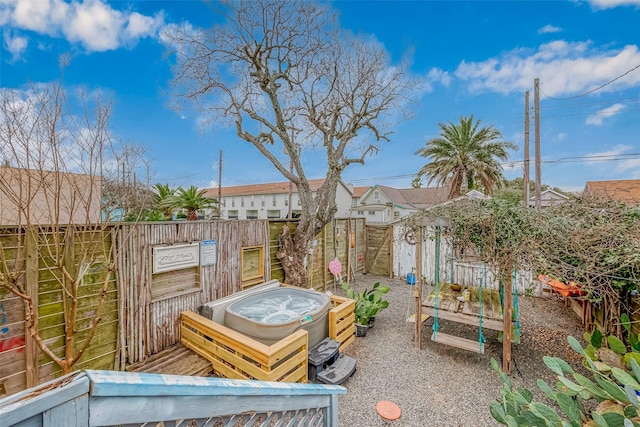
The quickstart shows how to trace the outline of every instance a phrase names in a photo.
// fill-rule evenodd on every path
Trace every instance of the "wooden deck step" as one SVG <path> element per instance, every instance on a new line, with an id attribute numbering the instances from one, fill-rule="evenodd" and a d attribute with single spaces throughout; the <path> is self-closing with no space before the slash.
<path id="1" fill-rule="evenodd" d="M 154 373 L 174 375 L 199 376 L 207 376 L 213 369 L 212 363 L 181 344 L 177 344 L 161 351 L 159 353 L 152 355 L 144 362 L 128 366 L 126 370 L 132 372 L 139 372 Z"/>
<path id="2" fill-rule="evenodd" d="M 340 355 L 336 361 L 317 374 L 318 381 L 325 384 L 337 385 L 341 384 L 349 378 L 356 371 L 356 360 L 346 355 Z"/>
<path id="3" fill-rule="evenodd" d="M 480 345 L 478 341 L 468 339 L 447 334 L 440 332 L 433 332 L 431 339 L 432 341 L 459 348 L 465 350 L 478 353 L 484 354 L 484 344 Z"/>

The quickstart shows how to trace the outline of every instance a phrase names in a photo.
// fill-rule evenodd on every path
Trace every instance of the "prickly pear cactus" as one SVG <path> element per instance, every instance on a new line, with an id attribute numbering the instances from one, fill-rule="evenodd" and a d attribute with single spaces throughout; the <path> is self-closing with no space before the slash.
<path id="1" fill-rule="evenodd" d="M 519 426 L 544 427 L 640 427 L 640 402 L 636 393 L 640 391 L 640 367 L 634 358 L 629 358 L 629 371 L 616 367 L 606 366 L 601 362 L 595 363 L 574 337 L 568 337 L 569 343 L 573 349 L 583 356 L 584 366 L 590 371 L 591 379 L 575 371 L 570 365 L 560 358 L 547 356 L 543 358 L 545 365 L 556 374 L 557 382 L 553 386 L 540 379 L 536 382 L 539 388 L 555 404 L 556 408 L 533 400 L 533 394 L 528 389 L 522 388 L 515 390 L 509 377 L 502 372 L 494 358 L 490 363 L 502 380 L 501 398 L 491 403 L 490 412 L 494 419 L 503 425 L 511 427 Z"/>

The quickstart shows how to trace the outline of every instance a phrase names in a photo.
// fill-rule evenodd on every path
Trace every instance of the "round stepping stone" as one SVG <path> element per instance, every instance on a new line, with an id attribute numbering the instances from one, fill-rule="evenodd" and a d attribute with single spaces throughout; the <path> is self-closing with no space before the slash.
<path id="1" fill-rule="evenodd" d="M 401 411 L 399 407 L 394 403 L 390 401 L 379 401 L 376 406 L 376 410 L 379 416 L 386 420 L 395 420 L 401 417 Z"/>

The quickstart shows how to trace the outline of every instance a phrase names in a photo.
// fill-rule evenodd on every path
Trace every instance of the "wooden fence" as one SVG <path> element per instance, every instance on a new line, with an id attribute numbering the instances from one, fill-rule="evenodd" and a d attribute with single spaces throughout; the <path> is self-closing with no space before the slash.
<path id="1" fill-rule="evenodd" d="M 308 258 L 308 274 L 310 287 L 320 291 L 324 291 L 334 286 L 334 278 L 328 270 L 328 263 L 335 258 L 339 259 L 342 265 L 342 274 L 345 281 L 348 273 L 352 275 L 365 272 L 365 258 L 367 251 L 366 231 L 364 218 L 346 218 L 342 219 L 336 219 L 331 223 L 327 224 L 314 240 L 312 248 L 312 252 Z M 296 221 L 272 220 L 269 225 L 270 231 L 270 239 L 271 278 L 284 282 L 284 272 L 280 262 L 276 255 L 278 246 L 277 237 L 281 232 L 284 225 L 295 229 Z"/>
<path id="2" fill-rule="evenodd" d="M 262 259 L 255 260 L 262 269 L 260 280 L 267 280 L 270 275 L 270 260 L 268 255 L 269 235 L 268 221 L 260 220 L 242 220 L 238 221 L 187 221 L 123 224 L 118 232 L 118 290 L 123 303 L 120 307 L 120 317 L 123 321 L 120 331 L 121 349 L 119 369 L 124 369 L 125 365 L 142 361 L 148 356 L 180 342 L 180 314 L 184 311 L 196 311 L 200 305 L 242 290 L 242 262 L 243 248 L 263 248 Z M 209 242 L 215 241 L 214 262 L 193 268 L 154 274 L 152 270 L 152 248 L 204 241 Z M 159 293 L 154 297 L 156 287 L 173 289 L 172 293 Z"/>
<path id="3" fill-rule="evenodd" d="M 78 309 L 76 326 L 75 345 L 77 350 L 87 338 L 98 309 L 103 280 L 106 274 L 106 259 L 86 259 L 90 245 L 96 245 L 102 248 L 93 255 L 108 253 L 112 239 L 111 230 L 99 228 L 83 232 L 76 228 L 65 237 L 60 237 L 68 231 L 61 227 L 53 229 L 40 226 L 29 232 L 8 227 L 0 228 L 0 249 L 5 262 L 0 266 L 0 270 L 6 268 L 10 271 L 18 258 L 26 259 L 25 272 L 19 277 L 19 284 L 31 299 L 37 312 L 37 326 L 40 336 L 58 357 L 64 357 L 65 349 L 64 301 L 68 294 L 63 292 L 61 272 L 55 265 L 53 257 L 56 252 L 55 242 L 67 241 L 65 251 L 65 268 L 72 272 L 84 265 L 85 272 L 78 286 Z M 62 370 L 52 359 L 41 352 L 33 340 L 28 338 L 24 318 L 25 308 L 23 300 L 0 286 L 0 395 L 11 394 L 59 376 Z M 101 321 L 89 347 L 74 368 L 79 369 L 87 368 L 112 369 L 116 355 L 118 318 L 117 298 L 115 276 L 108 281 L 105 303 L 102 307 Z"/>

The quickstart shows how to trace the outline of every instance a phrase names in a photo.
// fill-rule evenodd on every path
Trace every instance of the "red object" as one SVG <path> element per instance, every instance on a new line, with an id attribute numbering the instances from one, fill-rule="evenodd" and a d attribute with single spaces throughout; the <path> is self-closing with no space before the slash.
<path id="1" fill-rule="evenodd" d="M 387 420 L 395 420 L 401 417 L 401 411 L 399 407 L 395 403 L 388 401 L 381 401 L 377 403 L 376 408 L 377 413 L 383 418 Z"/>
<path id="2" fill-rule="evenodd" d="M 585 294 L 581 290 L 579 286 L 574 282 L 570 282 L 568 285 L 560 281 L 545 275 L 539 275 L 538 278 L 539 281 L 553 288 L 553 290 L 566 297 L 579 296 Z"/>

